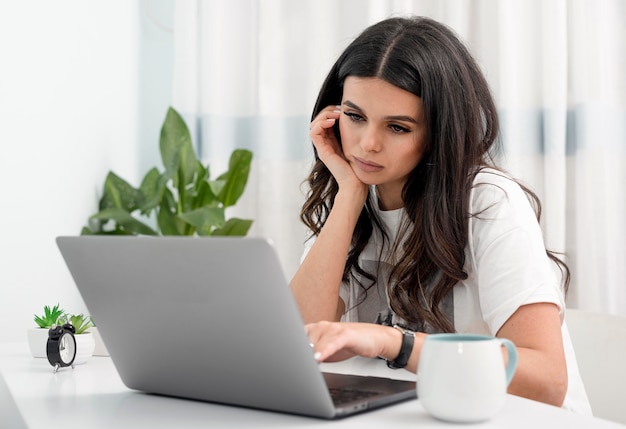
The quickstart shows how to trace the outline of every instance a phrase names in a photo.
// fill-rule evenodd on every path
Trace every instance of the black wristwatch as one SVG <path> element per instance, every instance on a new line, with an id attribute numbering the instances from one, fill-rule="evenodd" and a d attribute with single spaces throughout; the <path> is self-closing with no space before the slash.
<path id="1" fill-rule="evenodd" d="M 74 326 L 68 323 L 60 326 L 54 325 L 49 329 L 49 335 L 46 349 L 48 361 L 54 368 L 54 372 L 57 372 L 58 368 L 72 366 L 76 355 L 76 340 L 74 336 L 75 330 Z"/>
<path id="2" fill-rule="evenodd" d="M 397 325 L 394 325 L 393 328 L 398 329 L 402 334 L 402 342 L 399 354 L 394 360 L 387 360 L 387 366 L 392 369 L 396 369 L 405 368 L 407 364 L 413 349 L 415 334 L 414 332 L 405 329 Z"/>

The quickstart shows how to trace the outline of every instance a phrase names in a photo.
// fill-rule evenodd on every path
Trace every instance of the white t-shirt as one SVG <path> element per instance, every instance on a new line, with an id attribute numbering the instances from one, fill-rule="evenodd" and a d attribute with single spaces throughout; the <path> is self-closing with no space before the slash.
<path id="1" fill-rule="evenodd" d="M 512 314 L 522 305 L 543 302 L 555 303 L 559 308 L 562 321 L 562 332 L 567 364 L 569 383 L 563 408 L 591 415 L 590 405 L 580 377 L 574 352 L 564 319 L 565 305 L 558 268 L 546 255 L 542 233 L 531 206 L 523 190 L 512 180 L 493 170 L 484 170 L 476 176 L 470 198 L 470 210 L 474 215 L 469 218 L 468 246 L 465 250 L 465 271 L 469 276 L 454 287 L 453 294 L 443 301 L 440 308 L 453 323 L 456 332 L 495 335 Z M 400 324 L 416 331 L 433 332 L 428 326 L 412 326 L 401 320 L 391 311 L 385 283 L 393 262 L 387 259 L 405 215 L 404 209 L 377 212 L 382 220 L 391 244 L 383 242 L 380 232 L 375 230 L 359 259 L 360 266 L 370 273 L 378 273 L 378 281 L 366 292 L 352 278 L 341 286 L 340 295 L 345 304 L 344 321 Z M 305 256 L 312 245 L 314 240 L 306 242 Z M 362 283 L 369 284 L 368 279 L 361 279 Z"/>

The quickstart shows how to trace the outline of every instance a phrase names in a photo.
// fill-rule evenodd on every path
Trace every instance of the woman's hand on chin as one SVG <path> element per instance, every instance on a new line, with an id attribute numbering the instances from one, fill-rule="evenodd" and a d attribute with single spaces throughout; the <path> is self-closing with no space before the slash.
<path id="1" fill-rule="evenodd" d="M 328 106 L 318 114 L 311 123 L 310 136 L 320 159 L 327 167 L 337 182 L 340 188 L 346 190 L 350 189 L 367 191 L 367 186 L 357 178 L 351 166 L 345 158 L 340 145 L 335 135 L 334 126 L 340 118 L 341 111 L 339 106 Z"/>

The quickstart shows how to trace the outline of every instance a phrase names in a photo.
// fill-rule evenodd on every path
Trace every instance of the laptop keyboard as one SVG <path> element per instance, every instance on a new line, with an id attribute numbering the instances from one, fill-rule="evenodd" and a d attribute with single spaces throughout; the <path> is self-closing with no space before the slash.
<path id="1" fill-rule="evenodd" d="M 340 405 L 378 395 L 380 394 L 380 392 L 346 388 L 330 388 L 329 390 L 332 398 L 335 405 Z"/>

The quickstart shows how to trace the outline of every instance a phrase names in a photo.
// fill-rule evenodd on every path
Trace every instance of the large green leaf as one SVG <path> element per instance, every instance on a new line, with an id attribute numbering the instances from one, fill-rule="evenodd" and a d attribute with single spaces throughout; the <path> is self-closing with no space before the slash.
<path id="1" fill-rule="evenodd" d="M 213 194 L 217 196 L 222 194 L 227 182 L 226 182 L 225 178 L 223 179 L 219 179 L 208 181 L 208 183 Z M 220 177 L 225 177 L 227 173 L 225 173 Z"/>
<path id="2" fill-rule="evenodd" d="M 225 180 L 224 186 L 218 194 L 218 199 L 227 207 L 234 205 L 242 194 L 246 186 L 250 170 L 250 166 L 252 158 L 252 152 L 245 149 L 235 149 L 230 158 L 228 171 L 218 178 Z"/>
<path id="3" fill-rule="evenodd" d="M 224 225 L 223 227 L 214 230 L 212 234 L 214 236 L 246 236 L 253 222 L 252 220 L 243 219 L 235 218 L 230 218 Z"/>
<path id="4" fill-rule="evenodd" d="M 157 223 L 161 231 L 162 235 L 174 235 L 174 236 L 189 235 L 186 231 L 186 223 L 177 217 L 177 202 L 170 191 L 166 189 L 160 204 L 157 217 Z"/>
<path id="5" fill-rule="evenodd" d="M 209 179 L 210 175 L 210 167 L 208 164 L 205 168 L 200 161 L 198 161 L 197 170 L 196 186 L 201 183 L 205 182 Z"/>
<path id="6" fill-rule="evenodd" d="M 179 184 L 178 182 L 182 180 L 183 186 L 192 182 L 195 176 L 197 167 L 197 158 L 191 141 L 191 137 L 188 129 L 182 117 L 173 108 L 169 108 L 161 130 L 160 143 L 160 150 L 163 163 L 168 174 L 173 178 L 175 182 L 174 186 L 178 188 Z"/>
<path id="7" fill-rule="evenodd" d="M 100 202 L 100 210 L 113 207 L 123 209 L 129 212 L 131 212 L 141 206 L 144 201 L 144 197 L 141 191 L 136 189 L 123 179 L 112 172 L 109 172 L 105 180 L 103 195 Z"/>
<path id="8" fill-rule="evenodd" d="M 133 234 L 154 235 L 158 235 L 158 233 L 148 226 L 135 218 L 128 212 L 119 208 L 107 208 L 91 216 L 92 219 L 105 220 L 114 220 L 119 225 L 123 227 L 125 231 Z"/>
<path id="9" fill-rule="evenodd" d="M 211 203 L 216 200 L 216 196 L 212 194 L 208 184 L 209 182 L 209 166 L 205 167 L 198 161 L 197 169 L 197 173 L 192 192 L 194 198 L 189 202 L 191 203 L 189 210 L 198 208 Z"/>
<path id="10" fill-rule="evenodd" d="M 198 185 L 197 193 L 195 201 L 194 208 L 198 208 L 206 206 L 214 207 L 218 206 L 219 202 L 215 193 L 213 192 L 209 182 L 205 181 Z"/>
<path id="11" fill-rule="evenodd" d="M 220 207 L 201 207 L 201 208 L 185 213 L 180 214 L 179 217 L 189 224 L 194 226 L 198 234 L 203 236 L 210 235 L 213 229 L 221 227 L 225 224 L 224 208 Z"/>
<path id="12" fill-rule="evenodd" d="M 144 203 L 140 208 L 142 214 L 148 214 L 158 206 L 165 188 L 167 184 L 168 178 L 166 174 L 161 174 L 157 168 L 152 168 L 144 177 L 140 186 L 140 190 L 144 196 Z"/>

